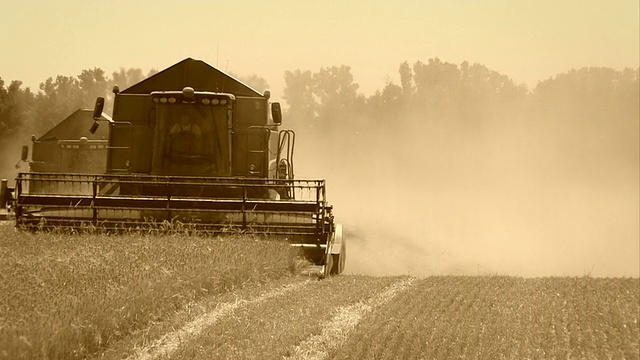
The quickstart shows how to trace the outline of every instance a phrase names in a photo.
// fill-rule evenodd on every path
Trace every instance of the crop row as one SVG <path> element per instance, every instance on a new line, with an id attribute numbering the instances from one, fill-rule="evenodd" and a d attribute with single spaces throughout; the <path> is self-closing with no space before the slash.
<path id="1" fill-rule="evenodd" d="M 411 285 L 401 286 L 406 280 L 388 277 L 341 276 L 323 281 L 310 283 L 287 295 L 236 308 L 234 312 L 220 318 L 196 336 L 183 339 L 180 348 L 170 356 L 158 358 L 187 359 L 226 358 L 251 359 L 572 359 L 638 359 L 640 283 L 638 279 L 617 278 L 611 279 L 583 277 L 579 278 L 557 277 L 530 279 L 496 276 L 456 277 L 445 276 L 413 279 Z M 386 301 L 377 301 L 382 295 Z"/>
<path id="2" fill-rule="evenodd" d="M 335 359 L 528 359 L 608 359 L 637 359 L 639 331 L 639 279 L 557 278 L 528 279 L 508 277 L 433 277 L 424 279 L 411 291 L 400 294 L 397 298 L 362 321 L 342 348 L 330 354 Z"/>

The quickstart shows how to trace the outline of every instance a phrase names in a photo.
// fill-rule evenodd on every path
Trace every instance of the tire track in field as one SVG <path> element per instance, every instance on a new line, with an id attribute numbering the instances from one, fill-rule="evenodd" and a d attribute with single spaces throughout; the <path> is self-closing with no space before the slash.
<path id="1" fill-rule="evenodd" d="M 350 331 L 356 327 L 362 318 L 374 309 L 386 303 L 396 296 L 396 294 L 409 288 L 415 280 L 414 278 L 409 278 L 391 285 L 387 289 L 366 301 L 360 302 L 350 306 L 337 308 L 337 313 L 332 319 L 323 325 L 321 334 L 312 336 L 301 343 L 292 350 L 292 356 L 286 359 L 299 360 L 319 360 L 327 358 L 329 350 L 340 347 L 345 340 Z"/>
<path id="2" fill-rule="evenodd" d="M 230 315 L 237 309 L 244 306 L 254 305 L 265 301 L 272 298 L 279 297 L 305 286 L 311 281 L 309 280 L 305 281 L 286 285 L 267 292 L 249 300 L 245 299 L 239 299 L 234 302 L 220 303 L 214 310 L 203 315 L 188 323 L 180 329 L 166 334 L 151 344 L 140 349 L 133 355 L 128 357 L 127 360 L 152 360 L 160 356 L 170 357 L 179 347 L 181 343 L 184 343 L 187 339 L 198 336 L 203 330 L 217 322 L 221 318 Z"/>

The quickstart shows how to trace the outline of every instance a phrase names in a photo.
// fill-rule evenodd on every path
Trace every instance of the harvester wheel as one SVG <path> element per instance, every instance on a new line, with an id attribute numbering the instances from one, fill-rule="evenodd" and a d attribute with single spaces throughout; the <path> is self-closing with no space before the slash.
<path id="1" fill-rule="evenodd" d="M 333 246 L 331 252 L 331 264 L 330 275 L 340 275 L 344 271 L 346 260 L 346 241 L 341 224 L 336 224 L 334 232 L 334 239 Z"/>

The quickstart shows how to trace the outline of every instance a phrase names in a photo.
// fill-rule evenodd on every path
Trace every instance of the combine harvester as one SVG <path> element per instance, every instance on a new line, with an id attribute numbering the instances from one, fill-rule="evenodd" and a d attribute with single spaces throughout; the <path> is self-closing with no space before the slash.
<path id="1" fill-rule="evenodd" d="M 324 276 L 341 274 L 345 267 L 346 243 L 341 225 L 334 222 L 331 205 L 327 202 L 325 180 L 294 180 L 293 157 L 296 134 L 291 130 L 279 130 L 282 120 L 280 103 L 269 103 L 269 91 L 262 94 L 204 62 L 188 58 L 122 91 L 114 87 L 113 118 L 103 115 L 104 98 L 97 98 L 90 132 L 94 134 L 100 125 L 109 127 L 105 171 L 101 173 L 55 172 L 33 171 L 19 174 L 12 190 L 3 183 L 1 205 L 10 204 L 15 216 L 16 226 L 31 229 L 95 227 L 109 231 L 180 223 L 199 230 L 217 232 L 233 229 L 285 239 L 293 246 L 301 248 L 304 255 L 311 263 L 321 266 Z M 91 150 L 91 141 L 81 137 L 75 144 L 68 141 L 59 144 L 77 150 L 78 155 Z M 23 150 L 23 161 L 27 158 L 27 151 Z M 97 161 L 90 156 L 83 156 L 90 161 Z"/>

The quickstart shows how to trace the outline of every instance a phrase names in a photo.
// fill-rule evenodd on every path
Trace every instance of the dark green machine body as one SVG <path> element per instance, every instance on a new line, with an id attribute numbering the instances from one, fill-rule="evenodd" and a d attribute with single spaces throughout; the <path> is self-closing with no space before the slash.
<path id="1" fill-rule="evenodd" d="M 111 127 L 110 146 L 106 173 L 132 173 L 162 175 L 208 176 L 244 176 L 262 178 L 275 178 L 278 158 L 278 123 L 273 121 L 268 95 L 261 94 L 203 62 L 187 59 L 115 95 Z M 287 161 L 285 153 L 281 158 L 283 165 Z M 193 89 L 196 91 L 184 93 L 183 89 Z"/>

